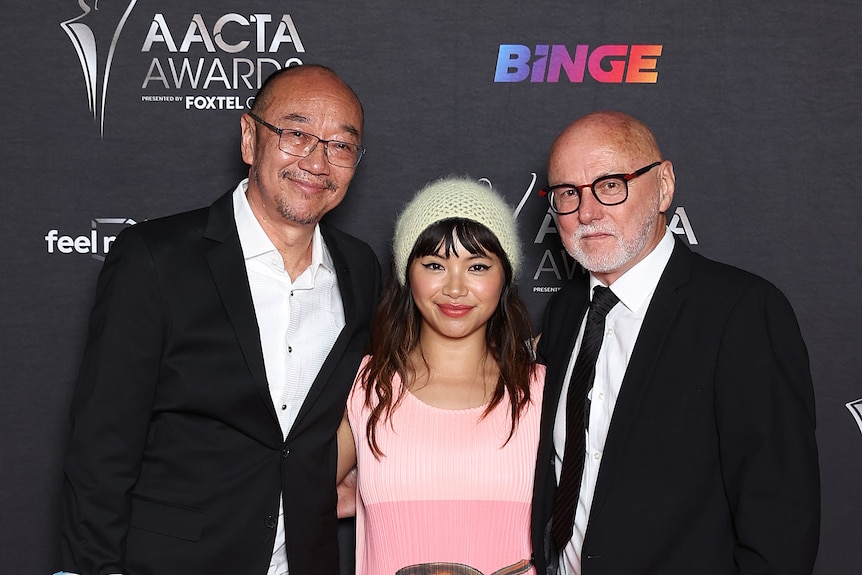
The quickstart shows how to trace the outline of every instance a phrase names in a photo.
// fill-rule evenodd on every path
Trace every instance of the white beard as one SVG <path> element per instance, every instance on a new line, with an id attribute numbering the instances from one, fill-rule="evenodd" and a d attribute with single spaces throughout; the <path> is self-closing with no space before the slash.
<path id="1" fill-rule="evenodd" d="M 660 198 L 656 195 L 655 200 L 641 215 L 639 227 L 635 235 L 627 235 L 616 226 L 611 220 L 601 221 L 589 224 L 580 224 L 577 229 L 564 240 L 565 247 L 570 255 L 583 267 L 587 270 L 594 273 L 609 273 L 619 269 L 641 253 L 649 240 L 653 237 L 659 220 L 656 216 L 659 209 Z M 598 253 L 584 250 L 581 243 L 583 236 L 598 233 L 610 234 L 616 243 L 612 249 Z"/>

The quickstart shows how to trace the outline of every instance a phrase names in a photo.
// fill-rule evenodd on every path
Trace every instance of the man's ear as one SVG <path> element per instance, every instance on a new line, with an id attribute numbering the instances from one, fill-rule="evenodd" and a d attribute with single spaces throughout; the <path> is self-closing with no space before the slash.
<path id="1" fill-rule="evenodd" d="M 673 200 L 675 188 L 675 176 L 672 163 L 668 160 L 664 160 L 658 167 L 660 180 L 660 212 L 665 213 L 670 207 Z"/>
<path id="2" fill-rule="evenodd" d="M 244 163 L 251 166 L 254 162 L 255 148 L 256 125 L 253 119 L 247 114 L 243 114 L 240 119 L 241 127 L 241 153 Z"/>

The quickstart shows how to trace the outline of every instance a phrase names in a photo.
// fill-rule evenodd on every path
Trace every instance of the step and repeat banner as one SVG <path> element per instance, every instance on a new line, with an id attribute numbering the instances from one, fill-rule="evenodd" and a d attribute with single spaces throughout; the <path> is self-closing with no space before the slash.
<path id="1" fill-rule="evenodd" d="M 413 193 L 431 178 L 464 173 L 501 191 L 516 212 L 526 254 L 519 286 L 537 320 L 548 297 L 573 275 L 574 266 L 561 247 L 555 222 L 538 190 L 546 183 L 546 156 L 552 140 L 571 120 L 596 109 L 620 109 L 642 119 L 655 131 L 665 157 L 673 161 L 678 179 L 675 203 L 668 213 L 669 228 L 699 253 L 761 274 L 779 286 L 795 306 L 809 349 L 816 392 L 823 493 L 822 537 L 816 574 L 858 573 L 862 560 L 862 410 L 860 213 L 860 139 L 862 10 L 856 1 L 788 0 L 784 3 L 590 0 L 561 1 L 384 2 L 93 0 L 5 3 L 0 26 L 2 81 L 2 239 L 6 252 L 0 284 L 3 306 L 0 388 L 0 526 L 0 571 L 17 574 L 51 573 L 58 564 L 59 489 L 68 411 L 98 271 L 118 231 L 137 222 L 208 204 L 246 175 L 239 151 L 239 120 L 263 79 L 281 67 L 320 62 L 335 69 L 355 90 L 366 108 L 366 153 L 343 204 L 327 217 L 338 226 L 370 243 L 386 264 L 394 217 Z"/>

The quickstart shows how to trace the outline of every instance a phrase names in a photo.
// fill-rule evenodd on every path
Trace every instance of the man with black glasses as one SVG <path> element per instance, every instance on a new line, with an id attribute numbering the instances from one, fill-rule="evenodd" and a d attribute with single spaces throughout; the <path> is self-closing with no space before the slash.
<path id="1" fill-rule="evenodd" d="M 675 178 L 672 162 L 663 159 L 652 133 L 642 122 L 619 112 L 594 112 L 565 128 L 551 148 L 546 190 L 566 250 L 587 270 L 554 296 L 548 305 L 537 352 L 547 369 L 533 507 L 532 536 L 537 572 L 556 575 L 637 574 L 688 575 L 811 574 L 818 546 L 820 502 L 813 391 L 806 348 L 791 305 L 778 289 L 760 277 L 698 256 L 667 230 L 665 214 L 673 201 Z"/>
<path id="2" fill-rule="evenodd" d="M 73 402 L 70 441 L 65 467 L 62 568 L 83 575 L 188 574 L 337 575 L 339 571 L 336 508 L 336 431 L 367 341 L 369 321 L 379 293 L 380 267 L 370 246 L 319 221 L 343 199 L 362 156 L 363 111 L 357 96 L 334 72 L 322 66 L 303 66 L 275 72 L 261 87 L 251 112 L 241 117 L 241 157 L 250 166 L 248 179 L 204 209 L 134 225 L 121 233 L 113 245 L 99 279 L 87 345 Z"/>

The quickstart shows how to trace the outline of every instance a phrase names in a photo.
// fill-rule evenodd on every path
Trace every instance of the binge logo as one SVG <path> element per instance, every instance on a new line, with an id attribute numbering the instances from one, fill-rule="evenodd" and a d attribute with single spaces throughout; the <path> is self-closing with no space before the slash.
<path id="1" fill-rule="evenodd" d="M 82 70 L 90 110 L 98 123 L 101 137 L 104 136 L 105 107 L 109 76 L 114 54 L 123 28 L 137 0 L 130 0 L 124 8 L 122 2 L 108 2 L 107 8 L 100 8 L 98 0 L 79 0 L 78 4 L 83 13 L 59 24 L 69 37 L 77 53 Z"/>
<path id="2" fill-rule="evenodd" d="M 573 55 L 565 45 L 536 45 L 533 51 L 528 46 L 517 44 L 500 44 L 498 54 L 494 83 L 529 81 L 533 83 L 558 83 L 563 72 L 571 83 L 582 83 L 587 73 L 593 80 L 603 83 L 656 83 L 659 75 L 656 69 L 663 45 L 603 45 L 592 48 L 588 45 L 576 45 Z"/>
<path id="3" fill-rule="evenodd" d="M 136 223 L 135 221 L 129 218 L 93 218 L 89 234 L 76 236 L 61 235 L 57 229 L 50 230 L 44 238 L 47 245 L 47 253 L 52 254 L 56 253 L 65 254 L 77 253 L 82 254 L 89 254 L 95 259 L 103 261 L 116 237 L 122 229 Z"/>

